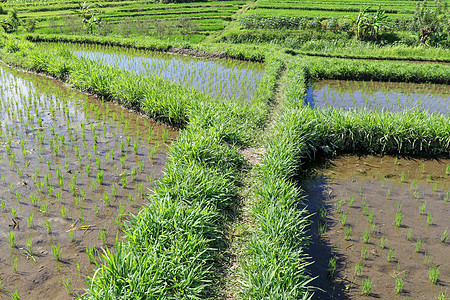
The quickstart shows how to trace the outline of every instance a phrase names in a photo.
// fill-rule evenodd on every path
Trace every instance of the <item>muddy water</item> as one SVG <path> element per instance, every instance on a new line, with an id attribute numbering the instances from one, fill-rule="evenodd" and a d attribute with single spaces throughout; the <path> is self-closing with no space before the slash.
<path id="1" fill-rule="evenodd" d="M 15 71 L 1 65 L 0 72 L 0 252 L 0 277 L 2 286 L 0 297 L 6 299 L 17 291 L 22 299 L 67 299 L 69 294 L 81 293 L 87 275 L 91 275 L 96 265 L 87 258 L 86 247 L 92 247 L 96 261 L 103 248 L 112 248 L 116 238 L 120 238 L 121 228 L 120 222 L 127 219 L 128 214 L 137 212 L 146 202 L 143 196 L 149 192 L 155 180 L 162 176 L 166 160 L 167 145 L 177 136 L 177 131 L 154 123 L 147 118 L 128 111 L 111 103 L 105 103 L 72 90 L 55 80 Z M 54 259 L 60 247 L 60 261 Z"/>
<path id="2" fill-rule="evenodd" d="M 264 74 L 263 64 L 221 59 L 203 59 L 158 52 L 141 51 L 132 49 L 128 49 L 98 46 L 94 45 L 75 45 L 61 44 L 56 47 L 54 43 L 46 46 L 44 43 L 41 47 L 54 49 L 60 47 L 67 49 L 71 49 L 76 56 L 91 59 L 106 65 L 111 65 L 118 68 L 134 72 L 138 74 L 155 76 L 178 83 L 185 84 L 193 88 L 204 91 L 214 96 L 218 96 L 230 98 L 238 98 L 246 100 L 250 100 Z"/>
<path id="3" fill-rule="evenodd" d="M 362 282 L 368 279 L 372 281 L 372 288 L 368 298 L 391 299 L 437 299 L 441 290 L 445 291 L 450 285 L 449 239 L 441 243 L 441 236 L 450 225 L 449 213 L 450 175 L 450 160 L 425 160 L 389 157 L 372 157 L 343 156 L 314 167 L 313 177 L 300 183 L 308 196 L 308 207 L 314 214 L 310 233 L 313 242 L 309 250 L 309 254 L 314 262 L 310 267 L 311 275 L 319 277 L 311 283 L 326 292 L 317 291 L 313 299 L 361 299 Z M 432 284 L 429 279 L 429 270 L 433 267 L 440 267 L 440 274 L 437 284 Z M 396 293 L 395 277 L 403 279 L 404 289 L 402 293 Z M 335 256 L 337 263 L 335 272 L 330 271 L 329 262 Z M 400 226 L 396 226 L 396 215 L 400 210 L 402 217 Z M 380 247 L 381 238 L 387 238 L 384 249 Z M 345 232 L 351 228 L 351 233 L 346 241 Z M 370 233 L 368 241 L 364 241 L 364 233 Z M 391 261 L 387 261 L 390 247 L 392 252 Z M 419 239 L 421 244 L 416 253 L 416 246 Z M 341 221 L 346 214 L 344 226 Z M 361 255 L 367 251 L 364 259 Z M 427 223 L 428 213 L 431 218 Z"/>
<path id="4" fill-rule="evenodd" d="M 330 107 L 347 109 L 364 108 L 371 110 L 399 111 L 406 109 L 416 109 L 427 110 L 431 113 L 441 113 L 445 115 L 450 115 L 450 89 L 447 85 L 427 84 L 397 83 L 373 82 L 343 81 L 334 80 L 326 80 L 315 83 L 309 87 L 306 101 L 309 106 L 313 108 Z"/>

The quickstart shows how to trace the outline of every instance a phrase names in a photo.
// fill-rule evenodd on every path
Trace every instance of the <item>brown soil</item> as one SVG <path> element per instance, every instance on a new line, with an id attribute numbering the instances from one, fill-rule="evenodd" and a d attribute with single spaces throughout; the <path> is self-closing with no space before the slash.
<path id="1" fill-rule="evenodd" d="M 18 292 L 22 299 L 67 299 L 69 294 L 81 293 L 86 286 L 84 282 L 97 266 L 89 262 L 86 252 L 86 246 L 95 248 L 97 262 L 104 247 L 113 248 L 116 236 L 120 239 L 122 228 L 120 222 L 125 221 L 130 213 L 136 214 L 147 201 L 142 196 L 148 193 L 157 178 L 162 177 L 166 161 L 167 144 L 177 136 L 177 132 L 170 128 L 155 124 L 147 118 L 133 113 L 111 103 L 106 103 L 69 89 L 60 82 L 44 77 L 2 68 L 0 72 L 1 89 L 0 116 L 0 200 L 5 206 L 0 211 L 0 274 L 1 284 L 0 299 L 7 299 L 11 293 Z M 61 261 L 55 261 L 52 246 L 61 246 Z M 10 231 L 14 234 L 16 246 L 10 247 Z M 70 190 L 74 176 L 76 177 L 75 191 Z M 63 184 L 61 188 L 57 174 L 60 170 Z M 99 181 L 98 172 L 103 172 L 103 185 Z M 46 222 L 51 222 L 51 233 L 47 232 Z M 26 250 L 31 241 L 32 254 Z M 107 238 L 102 240 L 101 233 L 107 233 Z M 35 206 L 32 202 L 33 196 L 38 201 Z M 87 165 L 91 166 L 89 175 L 86 170 Z M 7 150 L 10 139 L 12 150 Z M 28 220 L 33 215 L 32 227 Z M 42 118 L 42 125 L 38 124 L 38 118 Z M 57 153 L 50 145 L 56 145 Z M 45 176 L 50 176 L 47 185 Z M 62 214 L 65 208 L 68 216 Z M 21 140 L 25 148 L 22 152 Z M 99 159 L 100 169 L 96 166 Z M 138 189 L 142 185 L 142 194 Z"/>
<path id="2" fill-rule="evenodd" d="M 343 156 L 315 168 L 315 178 L 301 183 L 308 196 L 308 206 L 311 212 L 315 212 L 311 229 L 312 243 L 309 253 L 314 262 L 310 267 L 311 274 L 319 277 L 311 283 L 325 291 L 316 291 L 313 299 L 361 299 L 362 280 L 370 279 L 373 283 L 369 298 L 390 299 L 437 299 L 440 291 L 445 291 L 450 285 L 449 241 L 441 242 L 441 235 L 450 226 L 448 197 L 450 189 L 450 175 L 446 173 L 446 169 L 450 164 L 450 160 L 423 160 L 389 157 L 372 157 Z M 429 279 L 429 271 L 430 267 L 440 267 L 440 274 L 437 284 L 432 284 Z M 333 277 L 328 270 L 328 262 L 333 255 L 337 257 L 337 269 Z M 348 215 L 344 226 L 351 227 L 350 239 L 345 240 L 344 227 L 340 224 L 344 213 Z M 396 293 L 394 277 L 403 278 L 404 290 L 400 293 Z M 399 228 L 395 223 L 395 216 L 400 205 L 403 218 Z M 328 229 L 324 235 L 319 235 L 319 227 L 326 224 Z M 355 275 L 356 264 L 363 265 L 362 273 Z M 363 232 L 371 232 L 367 244 L 363 240 Z M 387 238 L 386 246 L 382 250 L 380 243 L 382 237 Z M 361 259 L 361 251 L 367 247 L 366 259 Z M 389 247 L 393 250 L 392 260 L 388 262 Z M 421 244 L 420 249 L 416 253 L 416 243 L 420 238 Z M 427 224 L 427 213 L 432 215 L 431 224 Z M 426 201 L 426 209 L 420 214 L 420 208 Z M 320 217 L 320 210 L 326 211 L 326 217 Z M 369 223 L 371 210 L 373 214 L 373 222 Z M 348 203 L 354 197 L 353 206 Z M 409 229 L 412 237 L 407 238 Z M 364 212 L 364 203 L 368 208 Z"/>

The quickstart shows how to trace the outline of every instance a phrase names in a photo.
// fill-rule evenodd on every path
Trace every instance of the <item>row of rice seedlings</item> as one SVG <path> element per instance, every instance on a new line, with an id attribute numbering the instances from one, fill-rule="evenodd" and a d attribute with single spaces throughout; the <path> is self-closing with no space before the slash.
<path id="1" fill-rule="evenodd" d="M 252 98 L 253 92 L 257 89 L 264 72 L 257 70 L 238 67 L 243 63 L 236 62 L 232 65 L 228 64 L 224 66 L 215 61 L 195 60 L 192 59 L 188 60 L 175 57 L 163 57 L 130 56 L 123 54 L 116 53 L 94 52 L 87 50 L 79 50 L 72 52 L 78 57 L 82 57 L 97 61 L 105 65 L 112 66 L 146 76 L 156 76 L 180 84 L 184 84 L 200 90 L 205 91 L 214 96 L 240 98 L 248 101 Z"/>
<path id="2" fill-rule="evenodd" d="M 370 88 L 359 89 L 358 87 L 347 87 L 345 93 L 342 92 L 340 86 L 337 90 L 328 86 L 315 91 L 313 97 L 314 107 L 329 107 L 350 109 L 359 108 L 365 108 L 369 110 L 400 111 L 407 109 L 415 109 L 426 110 L 432 113 L 440 113 L 445 115 L 450 112 L 450 96 L 432 94 L 431 87 L 427 94 L 415 92 L 411 94 L 409 91 L 413 86 L 405 86 L 405 89 L 398 92 L 390 90 L 385 91 L 382 87 L 378 88 L 372 84 Z"/>
<path id="3" fill-rule="evenodd" d="M 89 228 L 111 214 L 111 204 L 106 187 L 111 185 L 111 192 L 118 215 L 117 230 L 121 227 L 120 220 L 126 216 L 126 211 L 135 204 L 131 201 L 139 194 L 142 198 L 145 192 L 144 187 L 152 184 L 152 173 L 148 173 L 148 168 L 155 160 L 159 144 L 154 142 L 155 129 L 145 121 L 144 128 L 148 128 L 149 133 L 135 132 L 133 140 L 123 132 L 121 128 L 129 131 L 129 120 L 124 118 L 123 110 L 110 110 L 109 105 L 94 105 L 85 100 L 80 103 L 75 102 L 72 95 L 57 97 L 47 88 L 52 85 L 43 81 L 44 93 L 38 92 L 32 84 L 13 75 L 4 69 L 0 69 L 2 119 L 0 123 L 0 139 L 6 142 L 4 151 L 0 151 L 0 162 L 3 167 L 0 176 L 1 180 L 10 187 L 9 192 L 15 197 L 16 207 L 11 207 L 11 203 L 2 199 L 2 211 L 6 217 L 9 212 L 17 222 L 28 213 L 23 204 L 29 201 L 33 210 L 26 217 L 28 232 L 33 233 L 45 230 L 52 239 L 56 238 L 50 217 L 58 216 L 75 224 L 81 219 L 81 225 L 76 228 Z M 63 246 L 51 244 L 51 251 L 56 261 L 61 261 L 62 251 L 68 245 L 62 240 Z M 13 257 L 23 242 L 15 238 L 14 231 L 10 231 L 9 239 Z M 24 248 L 28 257 L 36 261 L 44 258 L 34 256 L 33 242 L 29 237 Z M 26 188 L 9 182 L 26 183 L 27 186 L 32 185 L 35 192 L 29 195 Z M 106 230 L 99 230 L 99 237 L 104 245 L 108 244 Z M 164 129 L 157 132 L 164 141 L 168 141 L 169 131 Z M 94 210 L 95 218 L 91 220 L 86 210 L 92 210 L 91 200 L 95 202 Z M 119 174 L 121 188 L 117 191 L 117 179 L 113 176 L 103 176 L 112 173 Z M 75 231 L 70 230 L 67 234 L 72 242 L 76 240 Z M 128 194 L 128 203 L 124 203 L 116 197 Z M 28 183 L 27 174 L 31 174 L 32 183 Z M 101 110 L 103 118 L 99 120 Z M 69 203 L 72 196 L 74 203 Z M 99 205 L 104 212 L 100 213 Z M 145 176 L 149 178 L 146 184 Z M 5 193 L 2 198 L 8 198 Z"/>
<path id="4" fill-rule="evenodd" d="M 348 210 L 353 208 L 356 194 L 352 194 L 348 199 L 348 201 L 342 200 L 337 201 L 335 205 L 337 215 L 340 215 L 340 224 L 344 229 L 344 238 L 346 241 L 350 240 L 351 228 L 352 224 L 347 224 L 347 218 Z M 368 222 L 369 230 L 364 231 L 362 238 L 358 239 L 364 244 L 368 244 L 371 233 L 375 232 L 374 213 L 372 208 L 368 214 L 368 207 L 366 203 L 366 197 L 362 192 L 362 187 L 359 192 L 362 202 L 360 207 L 363 215 L 368 216 Z M 360 277 L 362 273 L 362 266 L 365 266 L 365 261 L 367 254 L 367 248 L 363 246 L 361 252 L 361 261 L 356 263 L 354 275 L 350 285 L 347 286 L 347 289 L 351 288 L 356 282 L 356 277 Z M 408 229 L 406 237 L 408 241 L 415 242 L 415 252 L 428 254 L 421 248 L 423 241 L 419 238 L 413 238 L 413 234 L 411 229 Z M 395 281 L 396 293 L 402 293 L 404 285 L 402 274 L 406 271 L 401 272 L 395 272 L 391 275 Z M 402 213 L 402 205 L 394 205 L 395 221 L 392 223 L 399 228 L 404 217 Z M 439 276 L 439 269 L 433 266 L 429 268 L 430 278 L 430 282 L 436 284 Z M 366 295 L 370 294 L 371 285 L 367 285 L 370 279 L 367 279 L 362 282 L 362 289 L 361 294 Z M 387 255 L 387 262 L 392 262 L 394 259 L 395 250 L 391 247 L 389 247 Z M 447 231 L 447 227 L 441 235 L 440 243 L 444 243 L 448 236 Z M 381 236 L 380 249 L 384 249 L 386 246 L 387 238 Z M 322 218 L 325 224 L 321 226 L 326 227 L 326 219 L 319 217 L 319 223 Z M 425 211 L 426 207 L 426 201 L 424 205 L 421 206 L 421 211 Z M 347 211 L 343 212 L 343 207 L 347 202 Z M 427 225 L 433 225 L 427 216 Z M 323 235 L 325 233 L 321 231 L 321 227 L 319 227 L 319 235 Z M 389 197 L 389 192 L 387 194 L 387 200 Z M 334 258 L 330 257 L 330 262 Z M 417 189 L 416 184 L 413 188 Z M 425 266 L 429 265 L 425 262 Z M 401 263 L 397 261 L 399 265 Z"/>

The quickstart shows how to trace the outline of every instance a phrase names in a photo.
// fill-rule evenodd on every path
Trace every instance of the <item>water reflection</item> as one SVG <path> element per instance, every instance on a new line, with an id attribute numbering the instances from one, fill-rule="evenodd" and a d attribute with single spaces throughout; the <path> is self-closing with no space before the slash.
<path id="1" fill-rule="evenodd" d="M 217 96 L 250 100 L 254 92 L 258 87 L 264 72 L 261 67 L 256 64 L 249 65 L 247 62 L 246 67 L 242 67 L 243 62 L 232 62 L 224 65 L 215 60 L 203 60 L 187 58 L 182 58 L 169 55 L 156 54 L 153 56 L 134 56 L 118 53 L 107 53 L 100 51 L 77 50 L 72 52 L 78 57 L 82 57 L 94 60 L 106 65 L 110 65 L 139 74 L 149 76 L 155 76 L 179 83 L 186 84 L 196 89 L 203 90 L 214 96 Z"/>
<path id="2" fill-rule="evenodd" d="M 417 109 L 426 110 L 432 113 L 440 113 L 448 116 L 450 109 L 450 90 L 447 85 L 398 83 L 363 82 L 351 81 L 330 81 L 321 81 L 308 86 L 305 103 L 312 108 L 332 107 L 337 108 L 351 109 L 356 108 L 365 108 L 370 110 L 399 111 L 406 109 Z"/>

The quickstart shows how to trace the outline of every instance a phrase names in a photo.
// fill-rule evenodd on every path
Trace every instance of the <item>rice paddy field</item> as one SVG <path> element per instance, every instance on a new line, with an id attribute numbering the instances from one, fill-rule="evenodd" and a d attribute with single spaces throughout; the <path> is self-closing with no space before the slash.
<path id="1" fill-rule="evenodd" d="M 163 173 L 168 146 L 177 135 L 177 131 L 154 123 L 146 117 L 134 114 L 114 104 L 102 102 L 93 97 L 71 90 L 56 80 L 16 71 L 2 65 L 0 73 L 1 79 L 1 139 L 0 154 L 1 186 L 0 190 L 1 220 L 2 285 L 12 297 L 18 292 L 23 299 L 65 299 L 81 287 L 85 276 L 92 274 L 92 269 L 102 252 L 101 247 L 113 247 L 115 240 L 121 236 L 121 222 L 131 213 L 137 213 L 145 201 L 144 196 Z"/>
<path id="2" fill-rule="evenodd" d="M 370 282 L 371 286 L 369 298 L 394 299 L 401 299 L 406 295 L 419 299 L 437 299 L 448 284 L 450 276 L 447 260 L 448 246 L 449 209 L 448 204 L 450 192 L 450 160 L 426 160 L 385 156 L 355 156 L 349 155 L 323 162 L 320 167 L 315 166 L 312 178 L 305 180 L 302 185 L 308 195 L 308 207 L 315 212 L 311 229 L 311 235 L 314 242 L 310 254 L 315 263 L 311 267 L 311 274 L 319 277 L 316 282 L 324 292 L 318 292 L 317 299 L 343 298 L 357 299 L 364 290 L 365 283 Z M 432 272 L 437 272 L 435 284 L 430 284 Z"/>
<path id="3" fill-rule="evenodd" d="M 125 51 L 112 47 L 99 47 L 87 45 L 83 47 L 72 47 L 68 44 L 61 44 L 57 46 L 53 45 L 47 45 L 53 49 L 57 48 L 66 49 L 70 47 L 74 56 L 94 60 L 108 66 L 113 66 L 122 70 L 130 71 L 140 75 L 149 76 L 155 76 L 178 84 L 182 84 L 207 93 L 215 97 L 233 98 L 237 98 L 243 101 L 250 101 L 254 93 L 258 88 L 260 82 L 264 74 L 264 69 L 263 64 L 233 60 L 194 59 L 182 56 L 163 53 L 143 51 Z M 44 49 L 48 47 L 43 46 Z"/>
<path id="4" fill-rule="evenodd" d="M 275 16 L 289 17 L 296 16 L 294 17 L 315 18 L 340 18 L 345 17 L 352 13 L 359 12 L 362 6 L 371 6 L 373 10 L 377 9 L 378 5 L 381 5 L 392 19 L 405 19 L 414 14 L 416 3 L 415 1 L 372 1 L 362 1 L 358 2 L 329 0 L 321 1 L 286 1 L 282 0 L 278 1 L 264 0 L 259 0 L 253 5 L 251 9 L 246 12 L 249 14 L 257 14 L 266 17 L 277 17 Z"/>
<path id="5" fill-rule="evenodd" d="M 444 42 L 435 47 L 419 43 L 408 28 L 416 8 L 416 1 L 363 2 L 262 0 L 246 1 L 101 1 L 101 24 L 89 35 L 76 12 L 79 2 L 6 0 L 2 5 L 2 17 L 14 19 L 13 7 L 19 15 L 18 32 L 0 34 L 0 244 L 0 299 L 434 299 L 447 300 L 450 283 L 449 245 L 450 149 L 450 51 Z M 353 28 L 349 16 L 355 16 L 367 4 L 372 15 L 380 4 L 396 29 L 377 41 L 359 40 L 350 34 Z M 6 31 L 9 19 L 0 23 Z"/>
<path id="6" fill-rule="evenodd" d="M 406 110 L 425 110 L 431 113 L 435 113 L 448 115 L 450 111 L 450 95 L 448 86 L 444 85 L 439 85 L 404 83 L 392 83 L 345 81 L 328 81 L 315 82 L 310 88 L 306 100 L 307 104 L 313 108 L 317 108 L 332 107 L 338 109 L 357 109 L 363 108 L 371 110 L 397 111 Z"/>
<path id="7" fill-rule="evenodd" d="M 102 8 L 102 26 L 107 27 L 115 31 L 119 30 L 132 35 L 134 33 L 128 31 L 126 27 L 134 26 L 146 28 L 147 34 L 154 29 L 155 22 L 162 20 L 168 20 L 175 22 L 178 18 L 185 17 L 191 18 L 198 27 L 198 34 L 208 35 L 224 29 L 232 20 L 237 11 L 241 9 L 248 1 L 214 1 L 179 3 L 163 4 L 150 1 L 143 2 L 129 1 L 108 1 L 101 2 Z M 46 33 L 72 33 L 75 27 L 79 32 L 83 30 L 76 11 L 79 7 L 76 1 L 9 1 L 4 4 L 4 8 L 8 10 L 15 8 L 24 21 L 29 20 L 37 20 L 36 31 Z"/>

